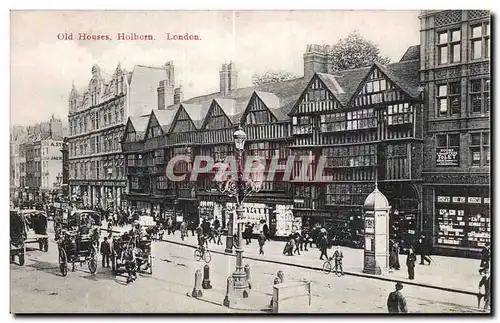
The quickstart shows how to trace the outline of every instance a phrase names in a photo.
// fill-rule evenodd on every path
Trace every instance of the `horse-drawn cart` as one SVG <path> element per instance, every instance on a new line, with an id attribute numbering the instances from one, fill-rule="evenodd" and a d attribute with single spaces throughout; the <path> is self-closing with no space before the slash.
<path id="1" fill-rule="evenodd" d="M 72 271 L 75 271 L 75 263 L 83 264 L 87 263 L 90 273 L 94 274 L 97 269 L 97 261 L 98 249 L 100 230 L 99 226 L 101 223 L 100 214 L 94 211 L 78 210 L 68 217 L 67 222 L 62 224 L 58 242 L 59 256 L 59 265 L 62 275 L 66 277 L 68 270 L 68 264 L 72 263 Z"/>
<path id="2" fill-rule="evenodd" d="M 49 236 L 47 232 L 48 218 L 47 213 L 43 211 L 37 210 L 21 210 L 20 212 L 26 221 L 27 233 L 25 244 L 37 243 L 40 250 L 47 252 L 49 247 Z"/>

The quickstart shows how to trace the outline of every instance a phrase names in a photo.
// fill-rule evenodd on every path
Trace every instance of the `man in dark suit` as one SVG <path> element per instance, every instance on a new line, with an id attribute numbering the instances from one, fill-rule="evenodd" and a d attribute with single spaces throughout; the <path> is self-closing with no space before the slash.
<path id="1" fill-rule="evenodd" d="M 397 282 L 396 286 L 396 290 L 390 293 L 387 300 L 387 304 L 388 312 L 391 313 L 406 313 L 408 312 L 405 298 L 400 291 L 404 288 L 401 282 Z"/>
<path id="2" fill-rule="evenodd" d="M 102 256 L 102 267 L 105 267 L 109 268 L 110 266 L 110 257 L 111 251 L 109 242 L 107 237 L 104 237 L 104 241 L 101 244 L 100 248 L 100 252 Z"/>
<path id="3" fill-rule="evenodd" d="M 414 278 L 415 270 L 414 272 L 415 263 L 417 258 L 415 253 L 413 247 L 411 247 L 408 254 L 406 262 L 408 270 L 408 275 L 410 280 L 413 280 Z"/>

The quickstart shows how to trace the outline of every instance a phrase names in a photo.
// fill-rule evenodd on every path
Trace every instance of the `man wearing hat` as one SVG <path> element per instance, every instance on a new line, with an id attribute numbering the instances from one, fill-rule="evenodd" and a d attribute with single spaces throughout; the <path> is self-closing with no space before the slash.
<path id="1" fill-rule="evenodd" d="M 491 295 L 491 290 L 490 273 L 488 268 L 485 268 L 483 272 L 484 274 L 481 279 L 479 283 L 479 292 L 480 294 L 481 287 L 484 286 L 485 293 L 484 294 L 484 302 L 485 300 L 484 306 L 484 310 L 487 311 L 490 309 Z M 479 307 L 479 302 L 478 305 Z"/>
<path id="2" fill-rule="evenodd" d="M 395 286 L 396 290 L 390 293 L 388 297 L 387 304 L 389 314 L 390 313 L 408 313 L 407 308 L 406 301 L 404 297 L 400 291 L 401 290 L 403 289 L 403 285 L 401 282 L 397 282 Z"/>

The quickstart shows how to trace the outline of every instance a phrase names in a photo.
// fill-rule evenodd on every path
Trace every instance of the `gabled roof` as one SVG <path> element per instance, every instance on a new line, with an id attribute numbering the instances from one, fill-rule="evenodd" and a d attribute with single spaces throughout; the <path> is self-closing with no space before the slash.
<path id="1" fill-rule="evenodd" d="M 200 129 L 202 125 L 207 113 L 209 109 L 209 105 L 205 103 L 201 104 L 197 104 L 181 103 L 182 106 L 188 115 L 191 119 L 197 129 Z"/>
<path id="2" fill-rule="evenodd" d="M 152 113 L 156 118 L 164 133 L 170 132 L 169 131 L 170 127 L 174 117 L 176 114 L 178 109 L 178 105 L 177 107 L 172 107 L 171 109 L 157 110 L 152 110 Z"/>
<path id="3" fill-rule="evenodd" d="M 371 68 L 372 67 L 365 67 L 361 68 L 337 72 L 333 75 L 338 84 L 341 86 L 344 91 L 344 93 L 338 95 L 338 99 L 343 106 L 346 106 L 349 100 L 354 93 L 357 89 L 363 79 Z"/>
<path id="4" fill-rule="evenodd" d="M 390 64 L 386 67 L 378 63 L 374 64 L 393 81 L 399 87 L 413 98 L 418 98 L 420 94 L 419 88 L 419 71 L 420 65 L 418 60 L 414 60 L 412 61 L 408 61 Z"/>
<path id="5" fill-rule="evenodd" d="M 134 129 L 134 130 L 136 133 L 141 132 L 145 132 L 146 128 L 148 124 L 149 119 L 149 115 L 145 116 L 129 117 L 130 122 Z"/>
<path id="6" fill-rule="evenodd" d="M 255 95 L 262 101 L 278 121 L 288 120 L 289 118 L 287 114 L 283 112 L 283 109 L 281 109 L 280 100 L 276 95 L 272 93 L 259 91 L 254 91 Z"/>
<path id="7" fill-rule="evenodd" d="M 144 137 L 149 120 L 149 115 L 146 116 L 130 117 L 127 123 L 127 127 L 129 123 L 133 128 L 137 138 L 140 140 L 144 139 Z M 126 135 L 126 133 L 123 134 Z"/>
<path id="8" fill-rule="evenodd" d="M 420 59 L 420 45 L 415 45 L 409 47 L 400 60 L 400 62 L 412 60 L 416 60 Z"/>
<path id="9" fill-rule="evenodd" d="M 242 116 L 245 110 L 247 104 L 243 102 L 237 102 L 237 101 L 233 99 L 221 98 L 216 98 L 215 101 L 223 111 L 230 120 L 233 125 L 241 123 L 240 122 L 241 116 Z"/>
<path id="10" fill-rule="evenodd" d="M 372 66 L 356 69 L 342 71 L 332 75 L 345 92 L 340 95 L 341 102 L 345 107 L 362 85 L 362 83 L 368 76 L 375 67 L 379 69 L 399 87 L 411 97 L 416 98 L 420 96 L 419 85 L 419 77 L 420 61 L 418 60 L 409 60 L 401 62 L 392 63 L 385 66 L 375 62 Z"/>
<path id="11" fill-rule="evenodd" d="M 280 113 L 284 116 L 287 116 L 288 112 L 292 109 L 295 102 L 300 96 L 304 88 L 308 84 L 308 80 L 302 77 L 300 78 L 294 79 L 282 82 L 271 83 L 255 86 L 236 89 L 230 92 L 225 96 L 218 92 L 202 96 L 195 97 L 184 101 L 183 103 L 196 104 L 205 104 L 210 105 L 214 99 L 224 99 L 233 100 L 236 102 L 234 106 L 236 112 L 231 115 L 228 114 L 224 109 L 230 110 L 227 103 L 223 102 L 221 108 L 226 113 L 233 123 L 239 123 L 239 120 L 247 106 L 254 92 L 265 92 L 274 94 L 275 96 L 279 98 L 279 108 L 274 109 L 275 113 Z M 217 101 L 219 106 L 222 104 Z M 282 112 L 275 111 L 278 109 Z"/>

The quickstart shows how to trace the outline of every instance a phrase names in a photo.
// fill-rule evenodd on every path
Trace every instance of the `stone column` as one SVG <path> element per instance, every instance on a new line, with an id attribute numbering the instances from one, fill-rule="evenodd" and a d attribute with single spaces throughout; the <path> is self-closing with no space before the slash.
<path id="1" fill-rule="evenodd" d="M 117 188 L 118 187 L 114 186 L 112 188 L 112 193 L 113 199 L 112 197 L 113 202 L 113 206 L 115 210 L 117 207 Z"/>

